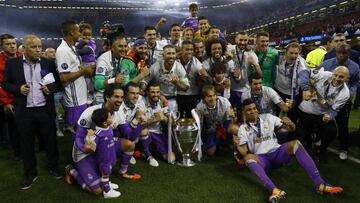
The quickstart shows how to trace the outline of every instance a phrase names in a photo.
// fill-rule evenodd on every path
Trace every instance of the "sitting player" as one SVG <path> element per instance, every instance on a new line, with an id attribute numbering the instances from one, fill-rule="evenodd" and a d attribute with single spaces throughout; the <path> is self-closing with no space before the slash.
<path id="1" fill-rule="evenodd" d="M 219 145 L 226 145 L 230 144 L 231 140 L 226 136 L 225 130 L 231 122 L 231 121 L 235 116 L 230 103 L 226 98 L 217 95 L 214 86 L 209 85 L 205 85 L 202 89 L 202 100 L 197 104 L 196 111 L 200 116 L 202 124 L 202 133 L 204 145 L 207 154 L 211 156 L 215 154 L 216 150 Z"/>
<path id="2" fill-rule="evenodd" d="M 320 175 L 315 163 L 298 140 L 290 141 L 280 145 L 274 132 L 278 129 L 283 128 L 289 131 L 295 131 L 295 124 L 285 116 L 281 121 L 281 119 L 270 114 L 263 114 L 259 115 L 255 102 L 250 99 L 248 99 L 243 102 L 243 113 L 245 117 L 245 123 L 240 126 L 234 127 L 229 127 L 235 132 L 236 132 L 240 139 L 233 139 L 238 142 L 236 147 L 243 157 L 248 167 L 258 178 L 262 184 L 270 191 L 269 202 L 276 202 L 280 199 L 284 198 L 286 193 L 275 186 L 267 174 L 271 169 L 283 166 L 289 164 L 292 156 L 295 156 L 298 162 L 305 170 L 314 183 L 316 190 L 320 193 L 326 193 L 335 194 L 343 191 L 342 187 L 334 187 L 324 181 Z"/>

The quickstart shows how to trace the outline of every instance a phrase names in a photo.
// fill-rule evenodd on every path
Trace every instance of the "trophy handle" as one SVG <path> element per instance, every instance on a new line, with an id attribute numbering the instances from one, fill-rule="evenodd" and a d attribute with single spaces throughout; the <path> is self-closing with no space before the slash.
<path id="1" fill-rule="evenodd" d="M 193 109 L 192 108 L 191 113 L 196 122 L 198 133 L 195 143 L 194 148 L 193 146 L 193 151 L 197 149 L 198 151 L 198 161 L 200 161 L 202 157 L 202 150 L 201 146 L 202 148 L 201 131 L 201 124 L 200 117 L 196 110 L 197 109 Z"/>
<path id="2" fill-rule="evenodd" d="M 172 137 L 173 137 L 175 144 L 179 150 L 181 154 L 182 152 L 183 154 L 183 151 L 181 147 L 180 143 L 176 135 L 176 133 L 174 129 L 173 130 Z"/>
<path id="3" fill-rule="evenodd" d="M 176 122 L 181 116 L 179 111 L 173 111 L 172 114 L 175 121 Z"/>

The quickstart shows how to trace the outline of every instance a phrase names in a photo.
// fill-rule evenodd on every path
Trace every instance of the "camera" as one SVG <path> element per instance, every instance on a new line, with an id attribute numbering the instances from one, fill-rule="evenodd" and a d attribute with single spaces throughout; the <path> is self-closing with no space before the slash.
<path id="1" fill-rule="evenodd" d="M 110 21 L 104 21 L 102 24 L 101 28 L 100 26 L 100 35 L 102 38 L 106 38 L 110 41 L 111 41 L 116 38 L 116 37 L 121 36 L 125 33 L 125 29 L 123 24 L 119 23 L 113 24 L 110 23 Z"/>

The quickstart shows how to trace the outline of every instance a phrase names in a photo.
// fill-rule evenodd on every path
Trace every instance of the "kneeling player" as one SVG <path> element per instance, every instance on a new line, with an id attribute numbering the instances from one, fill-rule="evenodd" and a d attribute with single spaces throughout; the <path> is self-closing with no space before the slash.
<path id="1" fill-rule="evenodd" d="M 290 162 L 292 156 L 295 156 L 298 162 L 305 170 L 313 182 L 318 192 L 323 193 L 330 193 L 332 194 L 342 192 L 343 189 L 339 187 L 334 187 L 328 184 L 322 179 L 314 162 L 299 141 L 295 140 L 279 145 L 274 131 L 280 128 L 283 128 L 289 131 L 295 131 L 295 124 L 288 118 L 284 117 L 283 120 L 270 114 L 264 114 L 258 115 L 258 111 L 255 104 L 251 99 L 248 99 L 243 102 L 243 112 L 246 122 L 239 127 L 238 134 L 240 140 L 237 146 L 238 150 L 244 157 L 246 164 L 253 173 L 258 177 L 260 181 L 268 190 L 271 194 L 269 198 L 269 202 L 275 202 L 284 197 L 286 193 L 275 186 L 266 173 L 270 171 L 273 168 L 280 167 L 286 165 Z"/>
<path id="2" fill-rule="evenodd" d="M 164 135 L 162 129 L 161 122 L 168 122 L 168 117 L 164 115 L 168 110 L 168 108 L 161 105 L 160 98 L 160 83 L 152 82 L 147 87 L 147 97 L 142 98 L 145 107 L 144 111 L 146 118 L 147 116 L 147 121 L 145 125 L 146 129 L 143 130 L 144 131 L 146 130 L 146 133 L 140 137 L 140 144 L 147 160 L 151 166 L 157 167 L 159 165 L 156 159 L 155 159 L 150 151 L 151 143 L 157 151 L 155 152 L 160 155 L 166 160 L 168 156 L 168 153 L 171 153 L 171 160 L 174 161 L 176 156 L 172 152 L 168 152 L 167 136 Z"/>
<path id="3" fill-rule="evenodd" d="M 110 182 L 109 178 L 112 168 L 116 162 L 115 144 L 113 134 L 113 128 L 110 126 L 112 122 L 112 117 L 109 111 L 105 109 L 95 109 L 91 117 L 92 121 L 96 125 L 95 132 L 93 130 L 89 130 L 84 140 L 85 145 L 84 150 L 87 153 L 77 153 L 74 150 L 73 153 L 76 169 L 68 165 L 66 169 L 67 173 L 67 180 L 70 184 L 70 176 L 74 177 L 77 182 L 86 190 L 94 193 L 98 195 L 103 193 L 104 198 L 114 198 L 118 197 L 122 194 L 117 191 L 118 185 Z"/>

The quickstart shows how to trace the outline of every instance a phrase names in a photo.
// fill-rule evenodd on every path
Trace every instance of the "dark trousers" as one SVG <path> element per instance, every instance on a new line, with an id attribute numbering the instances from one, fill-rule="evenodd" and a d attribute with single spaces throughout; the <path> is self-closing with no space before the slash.
<path id="1" fill-rule="evenodd" d="M 329 146 L 336 136 L 337 132 L 335 121 L 333 120 L 327 123 L 322 121 L 323 115 L 318 115 L 308 114 L 301 111 L 300 110 L 299 120 L 299 124 L 297 128 L 298 134 L 301 135 L 306 142 L 307 146 L 311 145 L 313 141 L 311 135 L 311 134 L 316 133 L 319 137 L 321 141 L 320 152 L 323 153 L 325 152 L 327 147 Z"/>
<path id="2" fill-rule="evenodd" d="M 1 146 L 4 146 L 5 147 L 8 143 L 7 131 L 6 120 L 6 116 L 2 105 L 0 105 L 0 142 Z"/>
<path id="3" fill-rule="evenodd" d="M 0 110 L 1 134 L 2 132 L 1 136 L 4 141 L 9 143 L 14 151 L 14 155 L 16 156 L 20 156 L 20 149 L 19 134 L 17 128 L 18 128 L 15 122 L 15 119 L 13 114 L 11 113 L 7 113 L 3 111 L 3 106 L 0 106 L 1 109 Z"/>
<path id="4" fill-rule="evenodd" d="M 287 117 L 288 117 L 296 124 L 299 118 L 299 110 L 298 106 L 299 106 L 302 100 L 302 96 L 299 92 L 299 94 L 295 96 L 295 98 L 293 102 L 293 106 L 291 110 L 288 112 L 287 113 Z M 282 93 L 277 90 L 276 90 L 279 95 L 283 100 L 285 103 L 286 101 L 286 99 L 291 99 L 291 96 Z M 278 107 L 277 110 L 278 108 L 277 115 L 279 115 L 280 111 L 280 110 Z"/>
<path id="5" fill-rule="evenodd" d="M 354 102 L 354 108 L 358 108 L 360 105 L 360 87 L 358 87 L 357 90 L 356 96 Z"/>
<path id="6" fill-rule="evenodd" d="M 338 127 L 338 131 L 340 144 L 340 150 L 348 151 L 348 148 L 349 130 L 348 125 L 351 108 L 352 105 L 351 100 L 349 100 L 338 113 L 336 117 L 336 122 Z"/>
<path id="7" fill-rule="evenodd" d="M 198 95 L 177 95 L 176 100 L 177 100 L 178 110 L 182 118 L 192 118 L 191 111 L 192 109 L 196 108 L 196 106 L 200 99 Z"/>
<path id="8" fill-rule="evenodd" d="M 36 163 L 36 158 L 34 146 L 35 138 L 36 133 L 39 133 L 43 139 L 46 146 L 47 165 L 49 169 L 56 169 L 58 166 L 58 151 L 56 137 L 56 129 L 54 120 L 48 111 L 46 107 L 36 107 L 34 108 L 26 108 L 21 110 L 21 112 L 15 111 L 15 118 L 18 128 L 20 136 L 21 152 L 23 160 L 24 166 L 24 175 L 26 176 L 33 175 L 37 174 Z"/>

